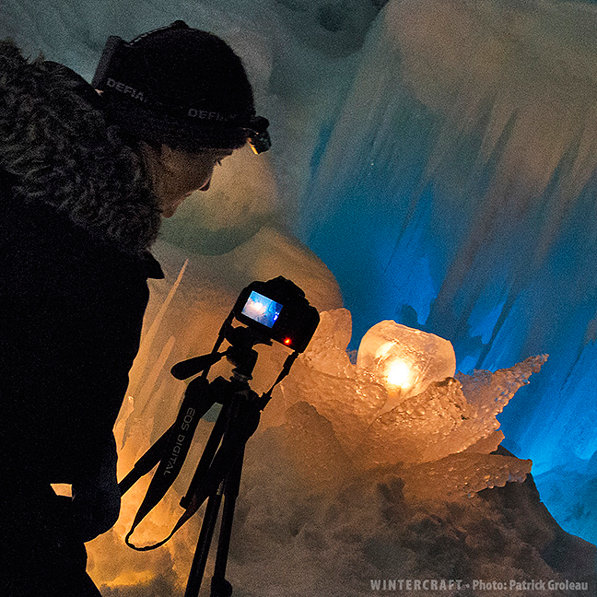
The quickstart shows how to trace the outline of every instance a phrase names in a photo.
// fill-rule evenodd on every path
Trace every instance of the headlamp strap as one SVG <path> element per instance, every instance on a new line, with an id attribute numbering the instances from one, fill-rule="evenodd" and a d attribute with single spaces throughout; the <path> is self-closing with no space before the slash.
<path id="1" fill-rule="evenodd" d="M 107 41 L 102 54 L 92 81 L 92 85 L 94 89 L 104 90 L 109 74 L 115 67 L 122 51 L 128 44 L 121 38 L 117 36 L 110 36 Z"/>

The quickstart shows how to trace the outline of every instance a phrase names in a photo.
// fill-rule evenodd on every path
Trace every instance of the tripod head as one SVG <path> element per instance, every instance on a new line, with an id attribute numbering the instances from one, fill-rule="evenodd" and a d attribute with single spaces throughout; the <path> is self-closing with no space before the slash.
<path id="1" fill-rule="evenodd" d="M 171 373 L 176 379 L 183 380 L 202 372 L 208 372 L 211 366 L 226 356 L 229 362 L 236 367 L 235 371 L 250 380 L 259 354 L 252 348 L 257 344 L 272 345 L 271 340 L 259 331 L 249 327 L 226 325 L 223 329 L 224 337 L 230 344 L 229 348 L 224 352 L 213 351 L 209 354 L 196 357 L 180 362 L 172 367 Z"/>

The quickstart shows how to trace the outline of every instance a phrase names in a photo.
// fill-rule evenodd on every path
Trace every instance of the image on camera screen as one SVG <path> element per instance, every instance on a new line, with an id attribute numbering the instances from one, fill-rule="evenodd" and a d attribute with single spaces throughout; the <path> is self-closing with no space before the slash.
<path id="1" fill-rule="evenodd" d="M 283 305 L 256 292 L 252 291 L 242 311 L 242 314 L 257 322 L 266 326 L 272 328 L 282 309 Z"/>

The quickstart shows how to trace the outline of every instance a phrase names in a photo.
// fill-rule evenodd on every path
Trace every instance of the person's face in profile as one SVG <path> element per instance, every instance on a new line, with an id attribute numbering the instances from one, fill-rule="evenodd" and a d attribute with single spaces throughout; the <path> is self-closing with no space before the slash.
<path id="1" fill-rule="evenodd" d="M 209 189 L 215 167 L 221 163 L 223 159 L 232 154 L 232 150 L 222 149 L 205 149 L 195 153 L 191 153 L 173 149 L 165 145 L 155 148 L 144 144 L 143 149 L 154 189 L 164 218 L 172 217 L 182 202 L 196 190 L 205 191 Z"/>

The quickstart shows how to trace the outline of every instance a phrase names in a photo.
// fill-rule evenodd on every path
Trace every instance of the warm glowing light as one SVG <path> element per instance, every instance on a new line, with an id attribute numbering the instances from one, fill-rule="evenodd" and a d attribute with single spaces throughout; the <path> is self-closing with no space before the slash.
<path id="1" fill-rule="evenodd" d="M 292 343 L 292 339 L 291 338 L 288 338 L 284 339 L 284 344 L 286 345 L 290 345 Z"/>
<path id="2" fill-rule="evenodd" d="M 413 378 L 412 373 L 407 363 L 399 359 L 394 359 L 387 367 L 386 379 L 388 384 L 403 389 L 409 389 L 413 384 Z"/>
<path id="3" fill-rule="evenodd" d="M 68 484 L 56 483 L 52 483 L 51 486 L 55 493 L 59 496 L 69 497 L 72 498 L 72 485 Z"/>
<path id="4" fill-rule="evenodd" d="M 371 327 L 362 339 L 358 351 L 357 366 L 370 374 L 387 388 L 388 399 L 383 409 L 390 410 L 402 402 L 425 391 L 434 382 L 439 382 L 455 374 L 456 361 L 453 347 L 449 341 L 438 336 L 399 324 L 392 320 L 385 320 Z"/>

